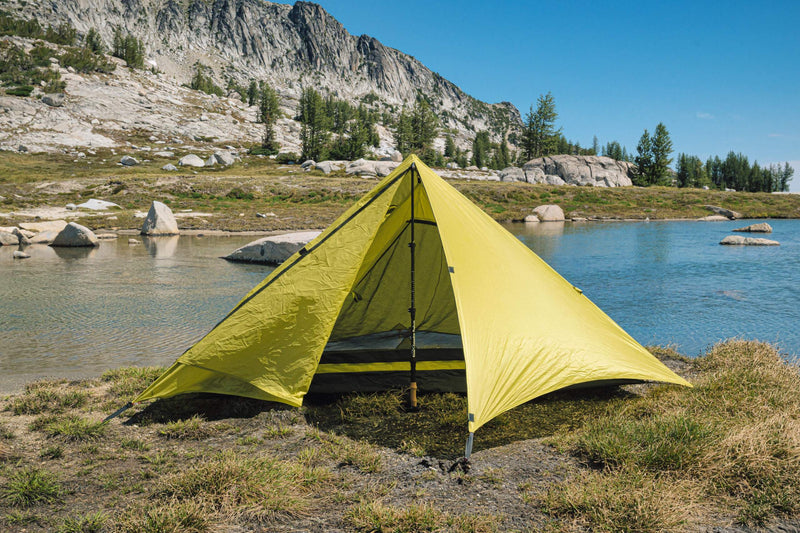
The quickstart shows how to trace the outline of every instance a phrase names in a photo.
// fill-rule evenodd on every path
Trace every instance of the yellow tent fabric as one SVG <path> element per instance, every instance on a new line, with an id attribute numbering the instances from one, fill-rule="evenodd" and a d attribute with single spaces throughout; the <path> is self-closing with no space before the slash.
<path id="1" fill-rule="evenodd" d="M 523 244 L 412 155 L 304 249 L 287 260 L 256 287 L 209 333 L 180 357 L 173 366 L 133 402 L 199 391 L 223 393 L 300 405 L 316 373 L 408 371 L 410 362 L 378 359 L 349 364 L 319 364 L 327 343 L 410 329 L 408 306 L 410 252 L 411 192 L 414 188 L 417 329 L 436 334 L 460 337 L 464 359 L 417 363 L 420 370 L 465 371 L 470 434 L 497 415 L 536 397 L 568 386 L 605 381 L 650 380 L 691 386 L 656 359 L 589 300 Z"/>

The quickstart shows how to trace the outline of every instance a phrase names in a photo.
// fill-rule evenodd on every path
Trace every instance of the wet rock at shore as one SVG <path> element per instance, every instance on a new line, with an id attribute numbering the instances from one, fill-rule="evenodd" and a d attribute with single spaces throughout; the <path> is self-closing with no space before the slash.
<path id="1" fill-rule="evenodd" d="M 12 233 L 4 231 L 0 231 L 0 246 L 14 246 L 19 245 L 19 240 L 17 236 Z"/>
<path id="2" fill-rule="evenodd" d="M 20 230 L 19 228 L 15 228 L 12 232 L 13 235 L 17 236 L 20 245 L 27 245 L 31 244 L 28 233 L 31 233 L 24 230 Z"/>
<path id="3" fill-rule="evenodd" d="M 161 202 L 157 201 L 153 201 L 151 206 L 145 219 L 140 232 L 142 235 L 159 236 L 177 235 L 180 233 L 174 215 L 168 206 Z"/>
<path id="4" fill-rule="evenodd" d="M 28 254 L 24 252 L 18 250 L 13 252 L 13 258 L 16 259 L 24 259 L 32 257 Z"/>
<path id="5" fill-rule="evenodd" d="M 744 227 L 738 228 L 731 231 L 738 232 L 742 232 L 765 233 L 772 233 L 773 229 L 768 223 L 757 223 Z"/>
<path id="6" fill-rule="evenodd" d="M 738 235 L 732 235 L 724 238 L 720 243 L 722 245 L 737 245 L 760 246 L 776 246 L 780 244 L 779 242 L 772 240 L 761 238 L 746 237 Z"/>
<path id="7" fill-rule="evenodd" d="M 701 221 L 726 221 L 730 220 L 726 217 L 721 215 L 707 215 L 709 216 L 702 217 L 697 220 Z"/>
<path id="8" fill-rule="evenodd" d="M 537 207 L 533 210 L 541 222 L 561 222 L 565 221 L 565 216 L 562 209 L 557 205 L 550 204 Z"/>
<path id="9" fill-rule="evenodd" d="M 524 219 L 525 224 L 526 223 L 539 223 L 540 221 L 537 215 L 527 215 Z"/>
<path id="10" fill-rule="evenodd" d="M 93 247 L 99 245 L 99 241 L 93 232 L 89 228 L 73 222 L 69 222 L 56 236 L 50 246 L 57 247 Z"/>
<path id="11" fill-rule="evenodd" d="M 239 262 L 261 263 L 275 265 L 282 263 L 319 235 L 321 231 L 305 231 L 265 237 L 252 242 L 236 250 L 223 258 L 230 261 Z"/>
<path id="12" fill-rule="evenodd" d="M 59 233 L 59 231 L 51 230 L 43 231 L 36 234 L 32 237 L 30 239 L 31 244 L 51 244 Z"/>
<path id="13" fill-rule="evenodd" d="M 65 228 L 67 224 L 67 221 L 58 219 L 60 220 L 56 220 L 26 223 L 20 223 L 19 227 L 23 229 L 35 232 L 43 232 L 52 231 L 59 232 Z"/>

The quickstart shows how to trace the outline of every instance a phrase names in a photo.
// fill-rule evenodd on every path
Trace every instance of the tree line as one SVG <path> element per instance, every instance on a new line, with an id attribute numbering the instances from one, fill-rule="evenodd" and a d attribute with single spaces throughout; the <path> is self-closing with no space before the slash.
<path id="1" fill-rule="evenodd" d="M 699 157 L 682 153 L 678 155 L 675 176 L 677 187 L 714 187 L 720 189 L 731 189 L 739 191 L 758 192 L 787 192 L 795 170 L 788 163 L 760 166 L 757 162 L 749 163 L 747 156 L 730 151 L 724 160 L 717 156 L 709 157 L 705 163 Z"/>

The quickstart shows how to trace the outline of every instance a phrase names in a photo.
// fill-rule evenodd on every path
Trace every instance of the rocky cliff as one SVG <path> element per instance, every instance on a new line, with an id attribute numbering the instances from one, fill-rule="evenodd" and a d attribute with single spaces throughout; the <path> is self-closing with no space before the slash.
<path id="1" fill-rule="evenodd" d="M 570 185 L 608 187 L 631 186 L 633 173 L 635 167 L 632 163 L 614 160 L 608 157 L 596 156 L 555 155 L 531 160 L 521 168 L 511 167 L 503 170 L 499 174 L 501 181 L 524 181 L 530 183 L 544 183 L 552 185 Z"/>
<path id="2" fill-rule="evenodd" d="M 116 27 L 140 38 L 146 45 L 148 61 L 158 70 L 184 83 L 189 80 L 197 62 L 211 68 L 217 81 L 223 86 L 228 78 L 247 84 L 251 79 L 268 80 L 284 99 L 296 99 L 304 87 L 311 87 L 356 102 L 369 95 L 377 96 L 379 106 L 391 112 L 413 102 L 419 93 L 424 94 L 440 118 L 442 127 L 456 130 L 463 141 L 471 138 L 477 130 L 489 130 L 495 138 L 520 126 L 520 112 L 510 103 L 489 104 L 476 100 L 414 58 L 384 45 L 373 37 L 352 35 L 319 5 L 306 2 L 285 5 L 256 0 L 48 0 L 32 1 L 10 0 L 7 6 L 19 16 L 35 17 L 43 24 L 68 21 L 83 35 L 92 27 L 98 30 L 108 44 Z"/>

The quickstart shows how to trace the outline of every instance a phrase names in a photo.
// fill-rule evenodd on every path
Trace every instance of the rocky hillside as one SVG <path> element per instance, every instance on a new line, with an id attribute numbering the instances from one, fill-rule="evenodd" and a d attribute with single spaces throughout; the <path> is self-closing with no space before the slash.
<path id="1" fill-rule="evenodd" d="M 197 62 L 209 67 L 218 83 L 224 87 L 229 78 L 246 85 L 252 79 L 268 81 L 289 105 L 308 86 L 353 102 L 374 100 L 379 107 L 394 113 L 404 105 L 413 103 L 418 93 L 424 94 L 439 117 L 442 128 L 455 130 L 464 145 L 478 130 L 489 130 L 495 138 L 521 125 L 520 112 L 510 103 L 489 104 L 476 100 L 414 58 L 384 45 L 373 37 L 352 35 L 319 5 L 305 2 L 289 5 L 253 0 L 45 0 L 34 1 L 8 0 L 6 9 L 18 16 L 37 19 L 42 25 L 69 22 L 83 35 L 94 27 L 109 45 L 116 27 L 139 38 L 145 43 L 147 61 L 166 76 L 180 83 L 188 83 Z"/>

